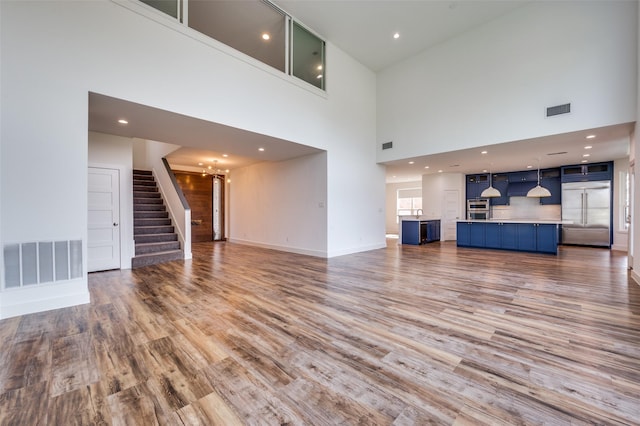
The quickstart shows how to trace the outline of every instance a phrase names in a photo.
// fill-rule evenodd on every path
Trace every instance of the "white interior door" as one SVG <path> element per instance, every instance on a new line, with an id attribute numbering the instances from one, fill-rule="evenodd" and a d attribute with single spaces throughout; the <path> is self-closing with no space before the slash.
<path id="1" fill-rule="evenodd" d="M 120 268 L 119 188 L 119 169 L 89 168 L 88 177 L 88 272 Z"/>
<path id="2" fill-rule="evenodd" d="M 457 233 L 456 229 L 457 221 L 459 218 L 460 205 L 459 192 L 458 190 L 445 190 L 443 195 L 442 228 L 442 241 L 449 241 L 457 239 Z"/>

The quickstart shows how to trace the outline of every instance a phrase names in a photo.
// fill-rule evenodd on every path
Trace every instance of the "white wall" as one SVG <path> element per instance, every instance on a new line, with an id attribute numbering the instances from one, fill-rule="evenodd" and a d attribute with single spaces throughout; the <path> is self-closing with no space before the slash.
<path id="1" fill-rule="evenodd" d="M 637 40 L 637 1 L 532 2 L 484 25 L 447 41 L 378 74 L 377 121 L 378 161 L 387 161 L 484 145 L 525 139 L 635 121 Z M 544 116 L 547 107 L 571 102 L 571 113 L 550 118 Z M 381 151 L 380 144 L 387 141 L 394 141 L 393 149 Z"/>
<path id="2" fill-rule="evenodd" d="M 87 146 L 88 92 L 94 92 L 327 150 L 326 255 L 330 256 L 384 246 L 384 170 L 375 163 L 375 75 L 328 42 L 327 47 L 327 94 L 322 93 L 272 69 L 161 17 L 162 24 L 143 15 L 144 4 L 130 3 L 135 12 L 109 0 L 85 2 L 45 1 L 0 2 L 1 101 L 2 111 L 0 184 L 2 195 L 0 234 L 3 242 L 75 239 L 87 240 Z M 254 218 L 265 226 L 270 225 L 256 212 Z M 290 232 L 304 234 L 305 228 Z M 310 240 L 300 246 L 315 245 Z M 300 171 L 300 180 L 307 172 Z"/>
<path id="3" fill-rule="evenodd" d="M 465 218 L 466 204 L 466 195 L 465 191 L 466 187 L 465 175 L 458 173 L 440 173 L 436 174 L 426 174 L 422 176 L 423 211 L 426 216 L 441 218 L 441 240 L 455 240 L 455 220 Z M 446 191 L 458 191 L 458 212 L 456 218 L 451 218 L 447 219 L 444 209 L 444 199 Z"/>
<path id="4" fill-rule="evenodd" d="M 300 157 L 292 160 L 272 163 L 266 162 L 234 170 L 232 182 L 229 187 L 231 209 L 229 241 L 245 243 L 316 256 L 325 256 L 327 251 L 327 216 L 326 211 L 327 199 L 326 152 Z"/>
<path id="5" fill-rule="evenodd" d="M 397 221 L 397 191 L 400 189 L 410 189 L 417 188 L 421 190 L 422 185 L 422 181 L 411 181 L 413 182 L 390 183 L 386 184 L 385 197 L 385 208 L 386 212 L 385 217 L 385 226 L 387 234 L 399 234 L 399 224 Z"/>
<path id="6" fill-rule="evenodd" d="M 115 169 L 119 170 L 120 184 L 119 188 L 120 198 L 119 202 L 120 210 L 120 236 L 121 240 L 120 249 L 121 253 L 120 262 L 122 269 L 131 269 L 131 259 L 134 255 L 135 251 L 133 233 L 133 178 L 132 174 L 133 154 L 133 139 L 95 132 L 88 132 L 88 166 Z M 85 269 L 87 258 L 85 245 L 84 249 Z"/>

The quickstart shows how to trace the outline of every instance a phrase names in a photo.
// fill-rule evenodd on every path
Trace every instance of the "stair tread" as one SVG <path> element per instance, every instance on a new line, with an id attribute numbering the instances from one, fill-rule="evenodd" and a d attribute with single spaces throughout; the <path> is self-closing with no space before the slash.
<path id="1" fill-rule="evenodd" d="M 174 250 L 170 250 L 157 252 L 138 254 L 134 256 L 138 258 L 145 257 L 149 257 L 158 256 L 175 253 L 182 253 L 182 249 L 176 249 Z"/>

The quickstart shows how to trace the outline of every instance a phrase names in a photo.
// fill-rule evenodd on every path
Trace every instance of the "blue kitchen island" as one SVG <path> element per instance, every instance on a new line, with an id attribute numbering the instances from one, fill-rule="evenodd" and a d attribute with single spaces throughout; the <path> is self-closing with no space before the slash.
<path id="1" fill-rule="evenodd" d="M 561 226 L 563 222 L 559 221 L 511 220 L 466 220 L 457 222 L 457 247 L 468 247 L 496 249 L 557 254 Z"/>

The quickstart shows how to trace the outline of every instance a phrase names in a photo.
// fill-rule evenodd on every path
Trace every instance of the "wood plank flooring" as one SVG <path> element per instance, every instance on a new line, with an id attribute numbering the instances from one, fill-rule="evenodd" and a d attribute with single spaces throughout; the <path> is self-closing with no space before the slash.
<path id="1" fill-rule="evenodd" d="M 595 424 L 628 425 L 640 423 L 640 287 L 629 280 L 625 253 L 593 248 L 562 247 L 558 256 L 456 248 L 455 243 L 434 243 L 424 246 L 399 246 L 391 239 L 387 248 L 327 260 L 227 243 L 200 243 L 193 246 L 193 261 L 178 261 L 138 269 L 89 274 L 91 304 L 0 321 L 0 424 L 5 425 L 183 425 L 426 425 L 505 425 L 528 424 L 567 425 Z"/>

